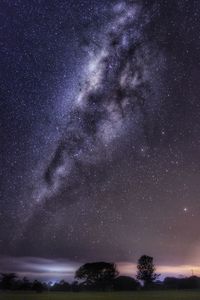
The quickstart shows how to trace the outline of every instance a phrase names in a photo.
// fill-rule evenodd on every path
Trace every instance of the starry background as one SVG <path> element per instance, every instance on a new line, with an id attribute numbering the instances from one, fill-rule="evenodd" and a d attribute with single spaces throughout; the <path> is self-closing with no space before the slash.
<path id="1" fill-rule="evenodd" d="M 11 2 L 2 0 L 0 4 L 0 82 L 1 138 L 0 247 L 0 265 L 2 271 L 13 271 L 21 273 L 44 278 L 72 278 L 74 271 L 81 262 L 103 260 L 119 263 L 121 272 L 134 275 L 134 266 L 139 256 L 145 253 L 154 256 L 157 264 L 164 274 L 189 274 L 193 268 L 198 274 L 200 244 L 199 229 L 200 204 L 199 200 L 200 188 L 200 165 L 199 161 L 200 145 L 199 133 L 200 125 L 199 86 L 200 70 L 200 24 L 199 20 L 200 2 L 195 0 L 141 1 L 72 0 L 41 1 L 15 0 Z"/>

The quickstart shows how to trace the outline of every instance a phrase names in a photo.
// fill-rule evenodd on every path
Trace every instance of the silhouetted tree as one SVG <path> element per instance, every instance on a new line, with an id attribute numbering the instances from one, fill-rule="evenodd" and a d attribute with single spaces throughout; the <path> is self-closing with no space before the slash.
<path id="1" fill-rule="evenodd" d="M 73 281 L 71 285 L 71 291 L 75 292 L 79 292 L 80 290 L 80 286 L 78 282 L 79 281 Z"/>
<path id="2" fill-rule="evenodd" d="M 155 273 L 156 269 L 153 262 L 153 257 L 147 256 L 148 255 L 144 255 L 139 258 L 137 268 L 138 270 L 137 275 L 137 279 L 143 281 L 144 285 L 144 287 L 149 288 L 151 285 L 160 275 Z"/>
<path id="3" fill-rule="evenodd" d="M 14 273 L 2 273 L 1 276 L 2 276 L 1 281 L 1 288 L 4 290 L 9 290 L 13 289 L 17 275 Z"/>
<path id="4" fill-rule="evenodd" d="M 200 287 L 200 278 L 196 276 L 192 276 L 188 278 L 177 278 L 169 277 L 165 278 L 163 284 L 166 289 L 199 289 Z"/>
<path id="5" fill-rule="evenodd" d="M 25 277 L 21 280 L 20 284 L 21 282 L 20 287 L 20 289 L 23 290 L 31 290 L 32 286 L 32 283 Z"/>
<path id="6" fill-rule="evenodd" d="M 104 290 L 111 287 L 113 283 L 113 281 L 118 275 L 119 274 L 114 263 L 98 262 L 94 262 L 96 263 L 87 263 L 82 266 L 76 271 L 75 278 L 81 280 L 83 280 L 83 284 L 89 287 L 96 289 L 100 289 Z"/>
<path id="7" fill-rule="evenodd" d="M 52 290 L 50 291 L 70 291 L 71 289 L 71 287 L 69 283 L 64 281 L 65 280 L 61 280 L 59 283 L 55 283 L 50 289 Z"/>
<path id="8" fill-rule="evenodd" d="M 166 277 L 163 282 L 164 287 L 168 289 L 178 289 L 179 283 L 178 284 L 179 279 L 178 278 L 170 277 Z"/>
<path id="9" fill-rule="evenodd" d="M 44 284 L 37 280 L 36 279 L 33 283 L 32 289 L 38 293 L 42 293 L 45 289 L 45 288 Z"/>
<path id="10" fill-rule="evenodd" d="M 113 285 L 114 283 L 114 290 L 119 291 L 129 291 L 138 290 L 140 287 L 140 283 L 138 281 L 131 277 L 125 276 L 120 276 L 115 279 Z"/>

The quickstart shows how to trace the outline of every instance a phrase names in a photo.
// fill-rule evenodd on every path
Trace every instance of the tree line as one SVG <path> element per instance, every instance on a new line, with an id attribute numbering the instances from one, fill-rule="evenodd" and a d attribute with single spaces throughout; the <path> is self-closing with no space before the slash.
<path id="1" fill-rule="evenodd" d="M 159 280 L 160 274 L 156 274 L 156 268 L 153 261 L 153 257 L 142 255 L 138 261 L 136 278 L 125 276 L 120 276 L 116 266 L 114 263 L 104 262 L 99 262 L 87 263 L 81 266 L 75 273 L 75 281 L 71 283 L 61 280 L 60 282 L 52 283 L 53 282 L 45 283 L 37 280 L 31 281 L 25 277 L 22 279 L 18 278 L 15 273 L 1 273 L 0 288 L 2 290 L 8 290 L 15 291 L 19 290 L 40 292 L 47 291 L 77 292 L 82 291 L 132 291 L 148 289 L 160 290 L 163 289 L 196 289 L 200 288 L 200 278 L 196 276 L 193 276 L 185 278 L 181 278 L 167 277 L 162 281 Z"/>

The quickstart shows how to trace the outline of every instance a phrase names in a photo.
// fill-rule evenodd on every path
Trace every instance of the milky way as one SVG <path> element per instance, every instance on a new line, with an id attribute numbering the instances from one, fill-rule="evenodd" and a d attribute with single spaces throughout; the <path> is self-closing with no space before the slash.
<path id="1" fill-rule="evenodd" d="M 47 193 L 44 197 L 48 198 L 54 192 L 62 185 L 68 185 L 69 188 L 74 185 L 77 190 L 77 183 L 73 182 L 80 180 L 75 174 L 80 173 L 94 165 L 113 158 L 116 146 L 127 132 L 131 130 L 131 138 L 137 146 L 139 138 L 144 147 L 148 147 L 148 140 L 150 137 L 155 112 L 159 109 L 161 104 L 155 90 L 155 86 L 159 89 L 159 82 L 156 86 L 156 68 L 159 68 L 160 75 L 162 76 L 162 72 L 161 67 L 164 59 L 154 43 L 150 41 L 146 34 L 146 29 L 151 21 L 149 16 L 141 5 L 135 4 L 131 1 L 116 4 L 112 10 L 114 17 L 112 21 L 107 24 L 107 29 L 102 32 L 101 36 L 102 44 L 96 52 L 92 53 L 85 71 L 86 78 L 80 86 L 79 94 L 74 103 L 64 134 L 50 163 L 45 172 L 44 177 L 46 185 Z"/>
<path id="2" fill-rule="evenodd" d="M 199 233 L 199 223 L 200 207 L 199 203 L 200 185 L 199 161 L 200 145 L 199 133 L 200 127 L 199 85 L 200 13 L 200 2 L 195 0 L 141 1 L 73 0 L 37 1 L 13 0 L 11 5 L 8 0 L 0 2 L 1 18 L 0 32 L 2 37 L 0 58 L 1 66 L 1 122 L 3 129 L 1 148 L 1 163 L 0 242 L 0 269 L 11 271 L 27 272 L 27 266 L 39 271 L 48 269 L 48 263 L 53 269 L 70 264 L 70 275 L 81 262 L 103 260 L 117 262 L 130 275 L 139 256 L 145 253 L 154 256 L 157 263 L 162 266 L 162 270 L 173 270 L 177 267 L 182 273 L 198 264 L 200 244 Z"/>

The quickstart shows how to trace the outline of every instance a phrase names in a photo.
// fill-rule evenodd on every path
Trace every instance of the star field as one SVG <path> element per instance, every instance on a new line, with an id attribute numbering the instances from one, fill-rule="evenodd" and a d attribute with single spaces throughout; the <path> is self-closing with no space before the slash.
<path id="1" fill-rule="evenodd" d="M 146 253 L 155 257 L 157 264 L 165 266 L 198 265 L 200 241 L 199 236 L 200 196 L 200 164 L 199 160 L 200 146 L 200 107 L 199 103 L 200 47 L 200 2 L 195 0 L 159 1 L 99 1 L 95 0 L 75 1 L 37 1 L 16 0 L 11 4 L 6 1 L 1 2 L 0 40 L 1 85 L 1 136 L 0 249 L 1 258 L 8 257 L 8 265 L 12 270 L 12 259 L 17 257 L 22 265 L 31 257 L 44 260 L 66 260 L 78 264 L 82 262 L 102 260 L 135 264 L 139 256 Z"/>

